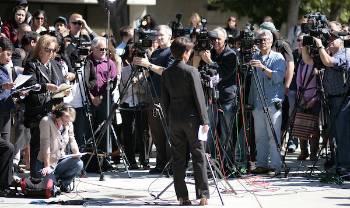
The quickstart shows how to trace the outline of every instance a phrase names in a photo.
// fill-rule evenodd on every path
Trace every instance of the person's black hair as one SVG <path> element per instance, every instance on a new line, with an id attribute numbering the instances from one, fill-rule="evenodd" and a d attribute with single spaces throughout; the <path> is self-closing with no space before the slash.
<path id="1" fill-rule="evenodd" d="M 142 19 L 142 21 L 146 21 L 148 23 L 145 25 L 140 26 L 145 29 L 149 29 L 154 30 L 156 28 L 157 24 L 153 17 L 149 14 L 146 14 Z"/>
<path id="2" fill-rule="evenodd" d="M 38 38 L 39 38 L 39 34 L 33 31 L 29 31 L 31 32 L 25 32 L 25 33 L 21 41 L 21 45 L 23 46 L 27 46 L 28 45 L 33 41 L 37 42 Z"/>
<path id="3" fill-rule="evenodd" d="M 41 13 L 44 17 L 44 20 L 46 20 L 46 12 L 43 10 L 37 10 L 33 13 L 33 17 L 35 18 L 39 16 Z"/>
<path id="4" fill-rule="evenodd" d="M 8 50 L 13 51 L 13 45 L 12 43 L 8 38 L 4 37 L 0 37 L 0 49 L 1 47 L 2 51 L 6 51 Z"/>
<path id="5" fill-rule="evenodd" d="M 183 55 L 186 51 L 188 51 L 192 49 L 194 45 L 192 41 L 189 38 L 185 37 L 179 37 L 175 39 L 171 45 L 170 48 L 172 54 L 175 59 L 181 60 Z"/>

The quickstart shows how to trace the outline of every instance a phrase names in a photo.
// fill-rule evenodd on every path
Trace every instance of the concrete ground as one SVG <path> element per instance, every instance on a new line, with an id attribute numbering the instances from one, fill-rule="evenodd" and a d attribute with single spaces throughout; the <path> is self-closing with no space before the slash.
<path id="1" fill-rule="evenodd" d="M 287 160 L 287 165 L 292 169 L 287 178 L 282 175 L 278 177 L 272 178 L 266 175 L 244 175 L 240 178 L 233 178 L 226 181 L 218 179 L 218 187 L 222 197 L 225 207 L 239 207 L 256 208 L 260 207 L 269 208 L 301 208 L 299 207 L 316 208 L 350 207 L 350 182 L 345 182 L 341 185 L 330 183 L 321 183 L 318 177 L 309 177 L 305 172 L 312 163 L 308 161 L 301 163 L 296 160 L 297 154 L 289 154 Z M 55 198 L 45 199 L 32 199 L 19 197 L 15 198 L 0 198 L 0 208 L 11 207 L 42 207 L 46 206 L 53 207 L 59 206 L 66 207 L 79 207 L 74 204 L 87 207 L 159 207 L 168 206 L 177 207 L 178 203 L 176 199 L 173 185 L 163 194 L 158 199 L 154 199 L 153 195 L 157 195 L 168 185 L 172 182 L 172 178 L 154 176 L 143 170 L 131 171 L 132 178 L 130 178 L 120 165 L 120 170 L 105 173 L 105 181 L 99 181 L 99 174 L 88 174 L 88 178 L 77 178 L 75 186 L 75 190 L 68 194 L 63 194 Z M 222 207 L 221 201 L 212 179 L 210 179 L 210 192 L 211 196 L 208 207 Z M 199 202 L 195 200 L 194 181 L 192 177 L 187 178 L 190 199 L 194 205 Z M 231 186 L 236 193 L 235 195 L 229 186 Z M 321 160 L 318 164 L 322 164 Z"/>

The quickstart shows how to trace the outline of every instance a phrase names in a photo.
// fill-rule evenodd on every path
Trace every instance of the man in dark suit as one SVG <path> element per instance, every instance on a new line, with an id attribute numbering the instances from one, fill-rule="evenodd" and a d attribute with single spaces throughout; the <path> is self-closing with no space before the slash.
<path id="1" fill-rule="evenodd" d="M 176 60 L 173 64 L 162 73 L 161 88 L 161 102 L 166 116 L 169 123 L 172 156 L 173 160 L 174 185 L 177 197 L 181 205 L 188 205 L 192 203 L 189 201 L 187 188 L 185 182 L 186 159 L 189 150 L 192 155 L 196 192 L 197 199 L 200 199 L 200 205 L 206 205 L 209 194 L 207 172 L 206 167 L 207 167 L 204 148 L 204 142 L 198 139 L 198 130 L 200 125 L 203 125 L 203 133 L 207 133 L 209 128 L 208 123 L 208 118 L 203 90 L 201 84 L 198 70 L 195 68 L 186 64 L 192 52 L 193 45 L 189 39 L 184 37 L 180 37 L 175 39 L 170 48 L 173 56 Z"/>

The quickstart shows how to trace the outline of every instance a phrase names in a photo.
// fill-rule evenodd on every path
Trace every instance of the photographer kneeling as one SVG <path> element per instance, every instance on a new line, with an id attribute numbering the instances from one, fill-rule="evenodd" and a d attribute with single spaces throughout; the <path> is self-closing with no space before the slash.
<path id="1" fill-rule="evenodd" d="M 345 75 L 348 73 L 350 61 L 349 57 L 346 56 L 343 40 L 340 39 L 338 35 L 333 32 L 329 41 L 327 49 L 323 46 L 321 39 L 313 37 L 314 43 L 318 50 L 321 61 L 325 68 L 323 80 L 324 89 L 329 106 L 330 112 L 329 125 L 331 129 L 331 134 L 332 138 L 335 138 L 337 148 L 336 151 L 336 164 L 338 173 L 343 174 L 350 171 L 350 155 L 349 151 L 350 147 L 350 129 L 347 127 L 350 121 L 349 92 L 348 87 L 349 85 L 348 80 L 344 79 Z M 314 61 L 309 53 L 308 48 L 304 46 L 302 52 L 302 57 L 305 63 L 310 64 L 314 64 Z"/>
<path id="2" fill-rule="evenodd" d="M 186 161 L 188 151 L 190 151 L 192 158 L 197 199 L 200 199 L 200 205 L 206 205 L 209 194 L 206 158 L 204 149 L 205 143 L 198 139 L 198 127 L 203 124 L 203 133 L 208 132 L 209 128 L 208 124 L 209 122 L 205 104 L 204 94 L 202 88 L 198 70 L 186 64 L 189 59 L 192 52 L 193 45 L 189 39 L 184 37 L 180 37 L 175 39 L 171 46 L 171 53 L 176 59 L 172 65 L 163 72 L 161 86 L 161 101 L 166 116 L 169 121 L 170 135 L 173 160 L 174 184 L 177 197 L 181 205 L 190 205 L 192 201 L 189 201 L 187 188 L 185 183 Z"/>
<path id="3" fill-rule="evenodd" d="M 253 106 L 254 128 L 256 143 L 257 156 L 256 157 L 257 162 L 256 163 L 257 168 L 251 172 L 257 174 L 270 173 L 277 176 L 280 173 L 282 165 L 281 157 L 273 134 L 273 130 L 275 131 L 278 142 L 280 142 L 282 115 L 282 103 L 284 96 L 284 88 L 283 81 L 286 68 L 286 64 L 282 54 L 271 50 L 273 39 L 272 33 L 268 30 L 261 30 L 259 33 L 258 38 L 260 42 L 259 46 L 260 52 L 254 55 L 252 60 L 250 61 L 250 65 L 255 68 L 255 72 L 257 76 L 257 81 L 252 83 L 250 90 L 249 97 L 250 104 Z M 262 95 L 258 95 L 257 85 L 258 81 L 262 86 Z M 272 126 L 269 124 L 266 113 L 268 113 L 272 121 Z M 270 167 L 268 166 L 270 156 L 271 163 Z M 267 107 L 261 103 L 266 101 Z M 262 97 L 265 101 L 260 100 L 259 97 Z"/>
<path id="4" fill-rule="evenodd" d="M 75 139 L 72 121 L 74 120 L 75 114 L 75 109 L 62 106 L 60 106 L 53 110 L 52 114 L 42 118 L 39 125 L 40 131 L 40 149 L 37 160 L 37 172 L 41 172 L 41 176 L 50 177 L 54 176 L 55 180 L 61 180 L 60 187 L 61 192 L 68 192 L 70 191 L 68 187 L 76 175 L 78 175 L 83 168 L 83 161 L 78 157 L 71 157 L 63 158 L 66 153 L 68 143 L 73 154 L 79 154 L 79 149 Z"/>

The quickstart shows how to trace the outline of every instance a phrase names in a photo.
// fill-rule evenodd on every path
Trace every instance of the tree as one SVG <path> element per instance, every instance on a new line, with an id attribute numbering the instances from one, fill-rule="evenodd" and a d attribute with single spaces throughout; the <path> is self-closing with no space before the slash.
<path id="1" fill-rule="evenodd" d="M 245 16 L 249 17 L 252 22 L 258 24 L 262 22 L 264 17 L 268 15 L 272 17 L 276 26 L 278 27 L 287 20 L 286 12 L 288 9 L 288 1 L 282 0 L 273 0 L 275 1 L 267 0 L 247 0 L 243 1 L 239 0 L 208 0 L 209 4 L 214 6 L 221 10 L 228 11 L 232 11 L 236 12 L 238 16 L 245 17 Z"/>

